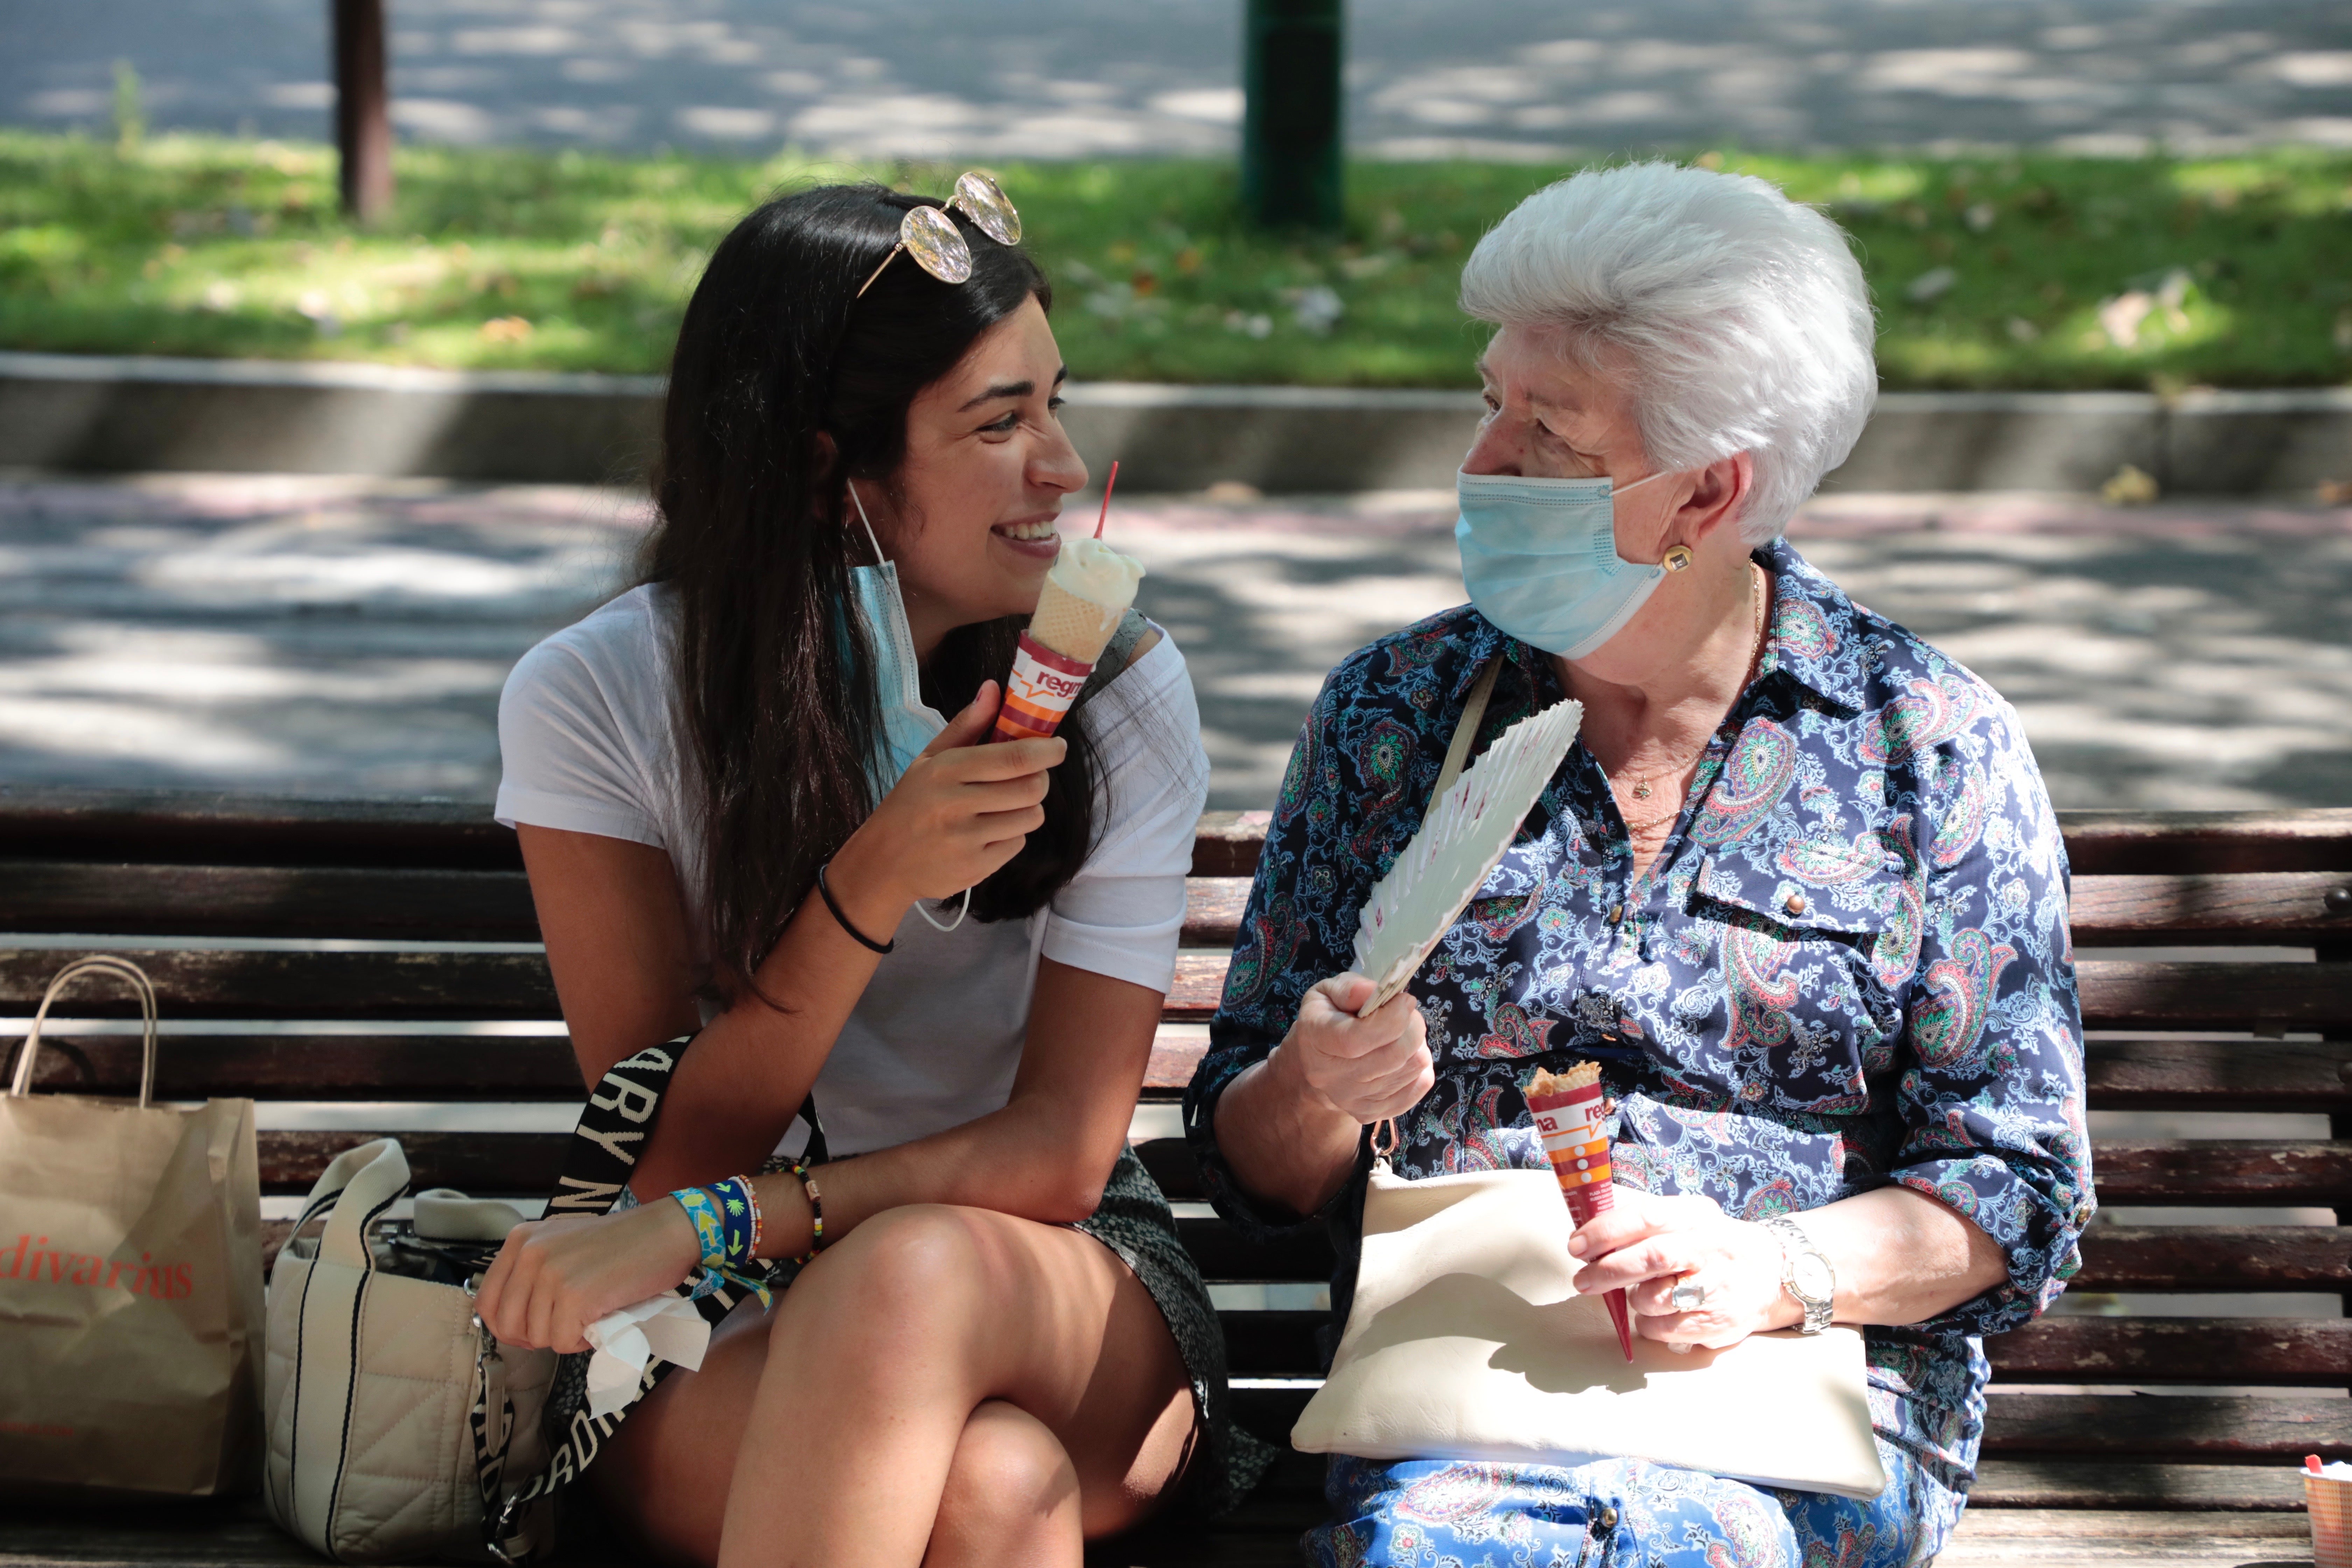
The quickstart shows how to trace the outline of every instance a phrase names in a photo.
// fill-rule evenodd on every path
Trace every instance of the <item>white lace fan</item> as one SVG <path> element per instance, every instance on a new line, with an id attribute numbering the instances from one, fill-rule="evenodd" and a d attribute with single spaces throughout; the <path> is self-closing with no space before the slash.
<path id="1" fill-rule="evenodd" d="M 1371 890 L 1362 909 L 1355 945 L 1355 971 L 1376 981 L 1376 993 L 1359 1016 L 1367 1016 L 1401 992 L 1493 870 L 1577 735 L 1583 710 L 1575 700 L 1562 700 L 1513 725 L 1432 805 L 1420 830 Z"/>

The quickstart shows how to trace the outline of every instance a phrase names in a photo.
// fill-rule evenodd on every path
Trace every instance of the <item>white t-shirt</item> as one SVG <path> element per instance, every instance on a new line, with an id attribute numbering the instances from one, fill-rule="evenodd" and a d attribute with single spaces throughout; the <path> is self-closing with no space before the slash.
<path id="1" fill-rule="evenodd" d="M 984 924 L 973 919 L 944 934 L 910 910 L 840 1035 L 814 1089 L 831 1152 L 841 1156 L 892 1146 L 971 1121 L 1006 1104 L 1022 1048 L 1039 956 L 1164 992 L 1171 983 L 1197 817 L 1205 801 L 1208 769 L 1193 693 L 1181 652 L 1165 637 L 1088 703 L 1088 724 L 1101 762 L 1100 841 L 1076 877 L 1029 919 Z M 503 772 L 495 811 L 499 821 L 587 833 L 655 846 L 670 853 L 698 960 L 708 960 L 708 935 L 700 892 L 703 847 L 687 796 L 690 764 L 680 753 L 674 720 L 674 596 L 656 584 L 634 589 L 538 645 L 517 664 L 504 686 L 499 718 Z"/>

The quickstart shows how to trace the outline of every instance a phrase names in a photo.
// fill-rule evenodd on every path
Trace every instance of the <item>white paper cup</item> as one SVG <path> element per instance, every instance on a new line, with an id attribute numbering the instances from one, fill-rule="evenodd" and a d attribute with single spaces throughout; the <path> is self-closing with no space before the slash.
<path id="1" fill-rule="evenodd" d="M 2333 1479 L 2305 1471 L 2302 1472 L 2313 1540 L 2315 1568 L 2352 1568 L 2352 1480 Z"/>

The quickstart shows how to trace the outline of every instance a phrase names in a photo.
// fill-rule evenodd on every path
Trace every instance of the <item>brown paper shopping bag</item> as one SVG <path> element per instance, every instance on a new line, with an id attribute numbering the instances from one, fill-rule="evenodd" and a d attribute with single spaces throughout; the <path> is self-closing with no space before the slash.
<path id="1" fill-rule="evenodd" d="M 154 993 L 144 973 L 125 960 L 98 954 L 67 965 L 48 985 L 0 1107 L 0 1490 L 24 1495 L 209 1495 L 244 1489 L 255 1480 L 258 1452 L 258 1384 L 264 1318 L 255 1116 L 250 1100 L 215 1100 L 190 1109 L 152 1105 L 156 1048 Z M 144 1062 L 138 1100 L 28 1092 L 42 1026 L 57 995 L 73 980 L 100 974 L 131 983 L 145 1015 Z"/>

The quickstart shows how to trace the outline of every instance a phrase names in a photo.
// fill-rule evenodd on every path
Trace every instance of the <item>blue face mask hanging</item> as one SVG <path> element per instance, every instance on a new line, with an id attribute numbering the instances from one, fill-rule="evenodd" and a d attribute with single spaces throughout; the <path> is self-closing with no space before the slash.
<path id="1" fill-rule="evenodd" d="M 853 482 L 847 489 L 874 550 L 877 563 L 850 569 L 854 601 L 874 656 L 876 686 L 883 728 L 871 768 L 877 797 L 893 788 L 923 750 L 946 729 L 946 720 L 921 700 L 919 669 L 895 565 L 884 556 Z M 937 930 L 952 931 L 969 911 L 971 890 L 967 889 L 956 921 L 942 926 L 919 900 L 915 907 Z"/>
<path id="2" fill-rule="evenodd" d="M 1545 651 L 1575 660 L 1595 651 L 1628 622 L 1666 574 L 1664 567 L 1627 563 L 1615 552 L 1612 499 L 1662 476 L 1655 473 L 1617 490 L 1610 479 L 1557 479 L 1457 473 L 1459 512 L 1455 533 L 1466 588 L 1475 608 L 1503 632 Z"/>

